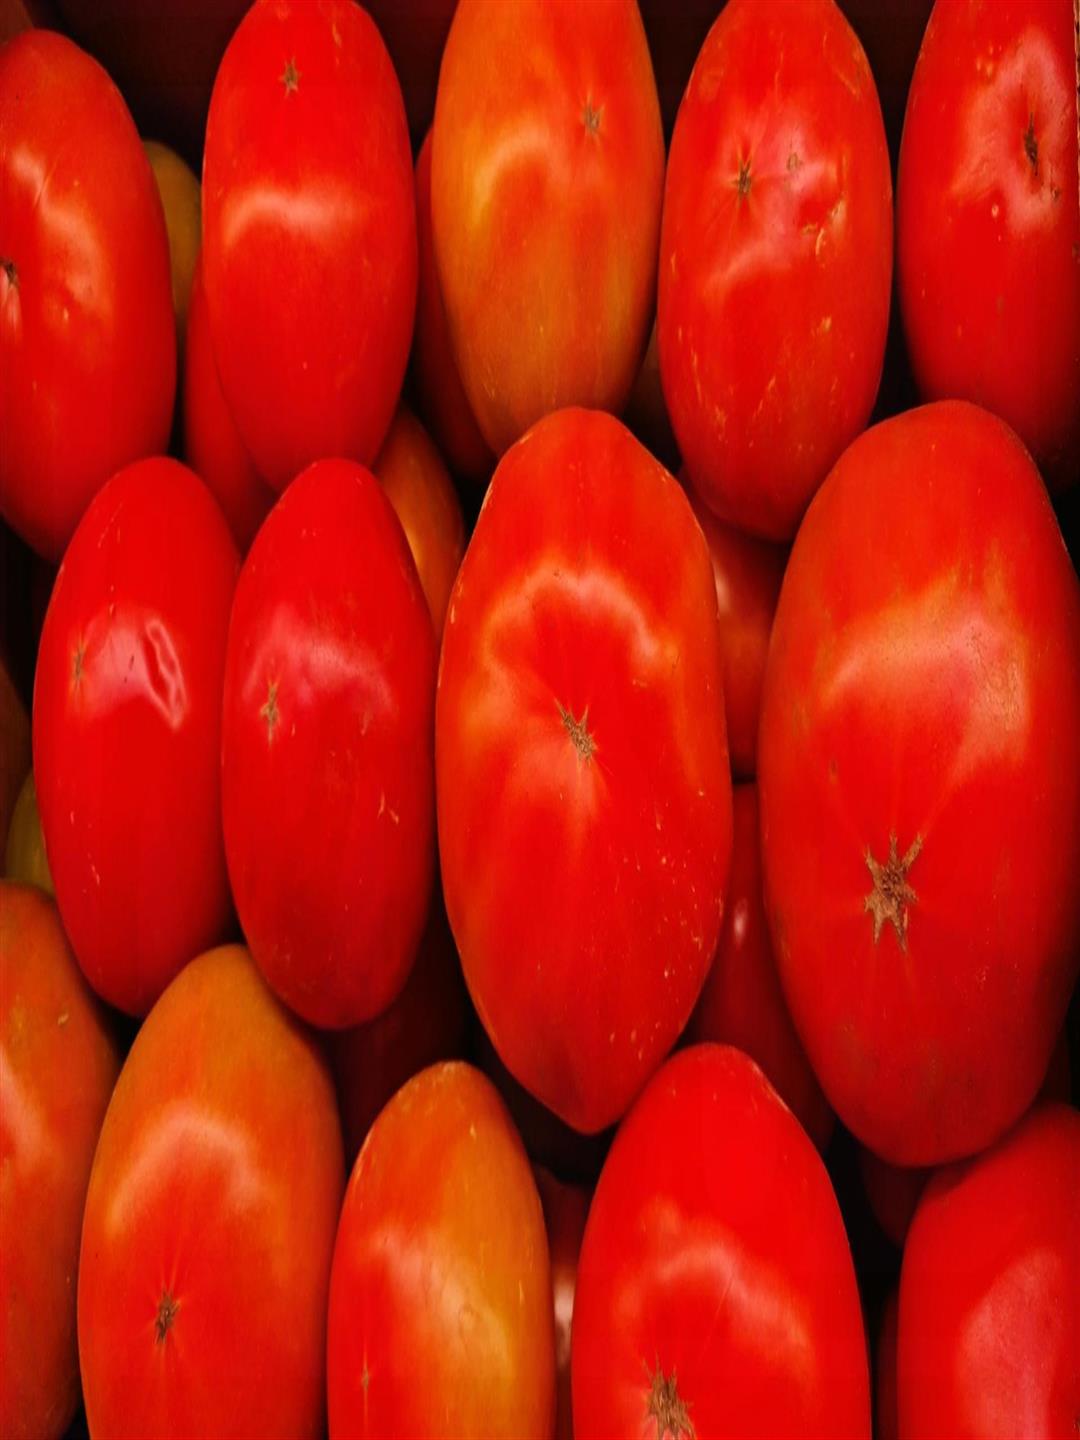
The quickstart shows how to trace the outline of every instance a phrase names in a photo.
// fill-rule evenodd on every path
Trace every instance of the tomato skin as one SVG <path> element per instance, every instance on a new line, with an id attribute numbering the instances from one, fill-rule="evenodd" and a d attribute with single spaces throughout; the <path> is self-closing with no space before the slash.
<path id="1" fill-rule="evenodd" d="M 105 1013 L 85 983 L 64 936 L 54 905 L 35 889 L 0 881 L 0 1246 L 0 1432 L 9 1440 L 52 1440 L 65 1432 L 78 1404 L 79 1382 L 76 1336 L 75 1284 L 84 1201 L 99 1130 L 119 1067 L 118 1047 Z"/>
<path id="2" fill-rule="evenodd" d="M 556 1440 L 572 1440 L 571 1347 L 572 1319 L 579 1255 L 590 1202 L 590 1193 L 578 1186 L 565 1184 L 537 1165 L 534 1172 L 544 1212 L 550 1252 L 555 1330 L 556 1381 Z"/>
<path id="3" fill-rule="evenodd" d="M 315 1436 L 324 1421 L 326 1304 L 335 1230 L 344 1181 L 341 1139 L 331 1079 L 316 1042 L 272 996 L 243 947 L 229 945 L 198 957 L 173 981 L 142 1026 L 122 1071 L 105 1119 L 90 1179 L 82 1237 L 78 1292 L 79 1351 L 90 1434 L 113 1436 L 216 1435 Z"/>
<path id="4" fill-rule="evenodd" d="M 542 416 L 577 404 L 620 412 L 630 393 L 647 341 L 654 297 L 664 158 L 658 99 L 640 13 L 634 0 L 593 0 L 583 7 L 570 0 L 516 0 L 511 5 L 459 0 L 443 55 L 432 138 L 431 199 L 435 254 L 453 345 L 466 395 L 486 443 L 498 456 Z"/>
<path id="5" fill-rule="evenodd" d="M 175 335 L 165 223 L 154 177 L 123 99 L 103 69 L 69 40 L 54 32 L 33 29 L 11 40 L 0 53 L 0 436 L 0 512 L 30 546 L 56 562 L 95 492 L 116 470 L 138 458 L 165 450 L 170 431 L 176 376 Z"/>
<path id="6" fill-rule="evenodd" d="M 875 1219 L 884 1234 L 898 1250 L 902 1250 L 909 1227 L 920 1197 L 933 1171 L 931 1168 L 894 1166 L 883 1160 L 865 1146 L 859 1146 L 858 1167 L 864 1191 Z"/>
<path id="7" fill-rule="evenodd" d="M 1080 473 L 1080 210 L 1078 199 L 1073 14 L 1067 0 L 1001 0 L 988 7 L 956 1 L 936 4 L 927 27 L 908 98 L 898 174 L 897 235 L 899 294 L 912 367 L 921 392 L 929 399 L 957 397 L 977 402 L 1006 419 L 1031 451 L 1053 490 L 1075 482 Z"/>
<path id="8" fill-rule="evenodd" d="M 654 1076 L 619 1130 L 592 1201 L 579 1261 L 572 1338 L 573 1419 L 575 1439 L 658 1433 L 683 1437 L 870 1434 L 869 1381 L 860 1302 L 844 1225 L 824 1165 L 804 1131 L 749 1057 L 727 1046 L 703 1045 L 679 1052 Z"/>
<path id="9" fill-rule="evenodd" d="M 393 418 L 410 348 L 417 287 L 417 246 L 411 153 L 400 87 L 379 32 L 365 10 L 348 0 L 264 0 L 250 8 L 225 52 L 216 78 L 207 125 L 203 194 L 203 268 L 211 333 L 222 389 L 242 440 L 260 474 L 280 492 L 309 462 L 335 455 L 371 464 Z"/>
<path id="10" fill-rule="evenodd" d="M 907 1440 L 948 1435 L 957 1437 L 1072 1436 L 1080 1402 L 1080 1233 L 1075 1204 L 1080 1192 L 1080 1116 L 1073 1108 L 1056 1104 L 1037 1107 L 989 1152 L 935 1175 L 919 1204 L 906 1244 L 900 1284 L 897 1372 L 899 1434 Z"/>
<path id="11" fill-rule="evenodd" d="M 984 1147 L 1020 1116 L 1042 1083 L 1080 962 L 1080 770 L 1080 590 L 1038 472 L 1007 425 L 974 406 L 953 400 L 924 407 L 878 425 L 848 449 L 812 505 L 792 551 L 774 625 L 763 699 L 759 770 L 767 907 L 781 978 L 795 1024 L 826 1095 L 855 1135 L 886 1160 L 908 1166 L 935 1164 Z"/>
<path id="12" fill-rule="evenodd" d="M 813 494 L 842 450 L 867 423 L 881 376 L 889 309 L 892 257 L 891 175 L 880 107 L 868 63 L 852 30 L 831 0 L 779 6 L 768 0 L 731 0 L 714 24 L 694 68 L 676 123 L 668 162 L 660 252 L 658 319 L 661 379 L 680 453 L 702 498 L 723 520 L 775 541 L 790 538 Z"/>
<path id="13" fill-rule="evenodd" d="M 378 1117 L 353 1168 L 340 1221 L 330 1288 L 327 1378 L 330 1440 L 353 1436 L 516 1437 L 552 1436 L 555 1383 L 552 1293 L 547 1241 L 539 1196 L 521 1143 L 492 1085 L 473 1066 L 448 1061 L 421 1072 L 404 1086 Z"/>
<path id="14" fill-rule="evenodd" d="M 479 1018 L 511 1073 L 557 1115 L 581 1131 L 597 1131 L 618 1118 L 685 1025 L 716 949 L 731 842 L 731 805 L 715 590 L 706 546 L 681 488 L 614 417 L 573 409 L 548 417 L 508 452 L 495 472 L 451 598 L 441 658 L 436 715 L 436 761 L 440 856 L 447 911 Z"/>
<path id="15" fill-rule="evenodd" d="M 33 704 L 34 773 L 47 856 L 63 924 L 85 975 L 98 994 L 129 1014 L 144 1015 L 180 967 L 225 933 L 231 912 L 220 813 L 221 692 L 229 614 L 239 560 L 221 513 L 198 478 L 174 460 L 159 458 L 138 462 L 118 473 L 99 491 L 76 530 L 57 577 L 42 630 Z"/>
<path id="16" fill-rule="evenodd" d="M 223 707 L 222 798 L 226 852 L 237 911 L 252 954 L 272 987 L 297 1013 L 313 1024 L 339 1028 L 370 1020 L 394 1000 L 406 981 L 427 916 L 433 871 L 434 785 L 432 766 L 435 647 L 431 620 L 404 532 L 372 473 L 348 460 L 325 460 L 310 466 L 279 500 L 252 545 L 239 579 L 230 624 Z"/>

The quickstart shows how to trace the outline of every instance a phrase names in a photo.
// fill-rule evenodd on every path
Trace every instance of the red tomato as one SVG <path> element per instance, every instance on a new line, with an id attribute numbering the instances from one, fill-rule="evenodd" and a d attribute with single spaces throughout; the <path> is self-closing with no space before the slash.
<path id="1" fill-rule="evenodd" d="M 369 15 L 350 0 L 282 0 L 253 5 L 232 38 L 217 74 L 207 123 L 203 194 L 203 267 L 210 326 L 222 388 L 240 435 L 260 474 L 279 491 L 308 463 L 332 455 L 372 462 L 393 418 L 410 347 L 417 286 L 416 224 L 411 154 L 401 92 L 388 54 Z"/>
<path id="2" fill-rule="evenodd" d="M 883 1233 L 897 1248 L 902 1250 L 908 1229 L 920 1197 L 934 1169 L 924 1167 L 910 1168 L 891 1165 L 864 1146 L 858 1148 L 858 1167 L 864 1190 L 872 1212 Z"/>
<path id="3" fill-rule="evenodd" d="M 897 1369 L 899 1434 L 907 1440 L 929 1437 L 1073 1436 L 1080 1407 L 1080 1226 L 1076 1204 L 1080 1191 L 1080 1114 L 1065 1105 L 1039 1106 L 990 1152 L 938 1174 L 923 1195 L 909 1234 L 901 1274 Z"/>
<path id="4" fill-rule="evenodd" d="M 230 625 L 223 712 L 222 789 L 226 851 L 239 919 L 255 959 L 277 993 L 307 1021 L 340 1028 L 371 1019 L 391 1003 L 406 981 L 426 920 L 433 872 L 434 784 L 432 765 L 435 650 L 431 620 L 405 536 L 389 502 L 371 473 L 349 461 L 327 460 L 311 466 L 278 502 L 255 539 L 239 578 Z"/>
<path id="5" fill-rule="evenodd" d="M 541 1202 L 521 1143 L 492 1085 L 472 1066 L 450 1061 L 431 1067 L 409 1081 L 378 1117 L 357 1160 L 347 1190 L 334 1257 L 330 1291 L 327 1370 L 331 1440 L 354 1436 L 483 1438 L 548 1436 L 552 1433 L 555 1389 L 552 1289 Z"/>
<path id="6" fill-rule="evenodd" d="M 459 0 L 444 53 L 436 102 L 431 169 L 431 198 L 435 253 L 454 349 L 466 393 L 486 443 L 499 455 L 539 418 L 566 405 L 585 405 L 620 411 L 628 398 L 647 342 L 654 298 L 664 159 L 659 107 L 644 30 L 635 0 L 519 0 L 501 4 Z"/>
<path id="7" fill-rule="evenodd" d="M 1042 1082 L 1080 963 L 1080 591 L 1039 474 L 1004 423 L 965 402 L 942 402 L 881 423 L 850 447 L 808 513 L 791 555 L 774 624 L 761 715 L 759 770 L 767 905 L 781 978 L 797 1029 L 826 1095 L 855 1136 L 895 1165 L 929 1165 L 985 1147 L 1024 1111 Z"/>
<path id="8" fill-rule="evenodd" d="M 168 244 L 162 207 L 153 174 L 121 95 L 102 68 L 69 40 L 52 32 L 33 30 L 17 37 L 0 50 L 0 436 L 0 512 L 35 550 L 57 561 L 94 493 L 120 466 L 165 449 L 170 431 L 175 384 L 176 352 Z"/>
<path id="9" fill-rule="evenodd" d="M 231 913 L 220 814 L 221 697 L 227 630 L 239 559 L 223 518 L 206 489 L 189 470 L 172 460 L 160 458 L 129 465 L 102 488 L 80 523 L 57 577 L 42 633 L 33 704 L 34 771 L 45 844 L 61 916 L 82 970 L 99 994 L 130 1014 L 144 1015 L 183 963 L 223 935 Z"/>
<path id="10" fill-rule="evenodd" d="M 710 1440 L 717 1436 L 870 1435 L 869 1379 L 858 1290 L 841 1214 L 824 1166 L 805 1133 L 748 1056 L 725 1046 L 703 1045 L 678 1053 L 655 1076 L 620 1128 L 595 1192 L 581 1249 L 573 1324 L 572 1369 L 575 1437 L 670 1435 L 677 1440 Z"/>
<path id="11" fill-rule="evenodd" d="M 205 481 L 220 505 L 241 553 L 245 553 L 276 497 L 259 476 L 238 433 L 222 391 L 211 342 L 200 256 L 196 263 L 189 303 L 184 356 L 183 395 L 183 445 L 186 462 Z"/>
<path id="12" fill-rule="evenodd" d="M 118 1048 L 103 1010 L 87 988 L 66 941 L 54 906 L 35 889 L 0 882 L 0 1432 L 9 1440 L 51 1440 L 64 1434 L 78 1405 L 79 1383 L 76 1331 L 75 1284 L 84 1201 L 98 1135 L 119 1066 Z"/>
<path id="13" fill-rule="evenodd" d="M 911 361 L 919 387 L 928 398 L 953 396 L 974 400 L 1001 415 L 1021 436 L 1054 488 L 1062 488 L 1080 477 L 1080 231 L 1073 10 L 1067 0 L 996 0 L 992 6 L 945 0 L 933 7 L 909 94 L 898 173 L 897 217 L 899 292 Z"/>
<path id="14" fill-rule="evenodd" d="M 751 784 L 735 786 L 733 797 L 733 848 L 726 895 L 726 911 L 716 954 L 686 1032 L 690 1042 L 709 1041 L 734 1045 L 755 1060 L 822 1152 L 832 1135 L 834 1118 L 794 1030 L 781 987 L 767 927 L 762 889 L 757 788 Z"/>
<path id="15" fill-rule="evenodd" d="M 841 451 L 867 423 L 881 376 L 889 308 L 892 255 L 891 177 L 881 112 L 868 63 L 856 37 L 832 0 L 807 0 L 783 7 L 768 0 L 731 0 L 712 27 L 696 64 L 675 125 L 668 164 L 660 254 L 658 326 L 662 383 L 680 452 L 705 503 L 737 526 L 779 541 L 792 535 L 807 504 Z"/>
<path id="16" fill-rule="evenodd" d="M 897 1389 L 897 1351 L 898 1291 L 893 1289 L 886 1300 L 876 1348 L 876 1379 L 875 1412 L 877 1440 L 898 1440 Z"/>
<path id="17" fill-rule="evenodd" d="M 542 1102 L 579 1130 L 597 1131 L 618 1118 L 673 1044 L 693 1008 L 716 947 L 731 843 L 731 801 L 715 589 L 704 539 L 680 487 L 615 418 L 573 409 L 546 418 L 506 455 L 496 470 L 451 598 L 441 660 L 436 722 L 439 841 L 448 914 L 477 1011 L 508 1069 Z"/>
<path id="18" fill-rule="evenodd" d="M 660 462 L 674 471 L 679 467 L 678 451 L 670 425 L 663 394 L 659 368 L 659 355 L 656 326 L 654 321 L 645 355 L 623 414 L 624 421 L 632 432 Z"/>
<path id="19" fill-rule="evenodd" d="M 82 1237 L 78 1292 L 79 1353 L 90 1434 L 111 1436 L 314 1436 L 320 1434 L 325 1410 L 326 1303 L 333 1244 L 344 1179 L 340 1130 L 329 1071 L 314 1041 L 269 993 L 244 949 L 235 945 L 206 953 L 190 963 L 162 996 L 135 1039 L 107 1112 L 90 1179 Z"/>
<path id="20" fill-rule="evenodd" d="M 544 1212 L 550 1251 L 555 1330 L 556 1386 L 556 1411 L 555 1440 L 572 1440 L 571 1351 L 572 1318 L 579 1256 L 589 1205 L 589 1193 L 580 1187 L 563 1184 L 543 1168 L 535 1167 L 534 1172 Z"/>

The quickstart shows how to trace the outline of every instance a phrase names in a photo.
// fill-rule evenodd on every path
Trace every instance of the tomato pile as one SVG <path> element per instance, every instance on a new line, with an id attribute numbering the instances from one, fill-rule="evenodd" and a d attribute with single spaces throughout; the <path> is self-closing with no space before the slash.
<path id="1" fill-rule="evenodd" d="M 1080 969 L 1080 27 L 1070 0 L 641 0 L 213 0 L 210 4 L 7 0 L 0 21 L 0 840 L 0 1437 L 355 1437 L 1075 1436 L 1080 1427 L 1080 1116 L 1074 1106 Z"/>

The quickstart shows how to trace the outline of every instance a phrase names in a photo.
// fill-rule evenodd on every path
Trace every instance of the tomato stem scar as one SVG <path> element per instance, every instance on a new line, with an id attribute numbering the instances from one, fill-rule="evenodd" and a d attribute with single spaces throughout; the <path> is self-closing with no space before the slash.
<path id="1" fill-rule="evenodd" d="M 283 85 L 286 96 L 297 92 L 300 73 L 297 67 L 295 57 L 287 59 L 279 80 Z"/>
<path id="2" fill-rule="evenodd" d="M 164 1343 L 167 1334 L 179 1310 L 179 1304 L 166 1289 L 162 1294 L 155 1319 L 155 1326 L 156 1340 L 159 1345 Z"/>
<path id="3" fill-rule="evenodd" d="M 571 711 L 558 704 L 559 713 L 565 727 L 581 759 L 587 761 L 592 757 L 595 749 L 595 743 L 587 728 L 588 716 L 588 705 L 584 710 L 580 719 L 576 719 Z"/>
<path id="4" fill-rule="evenodd" d="M 6 257 L 0 257 L 0 267 L 4 272 L 10 285 L 18 291 L 19 285 L 19 281 L 18 272 L 14 260 Z"/>
<path id="5" fill-rule="evenodd" d="M 868 846 L 864 858 L 873 880 L 873 889 L 864 899 L 864 911 L 873 916 L 873 936 L 875 944 L 879 941 L 883 926 L 888 922 L 894 926 L 901 950 L 905 951 L 908 926 L 908 906 L 917 902 L 917 894 L 907 882 L 907 873 L 921 851 L 923 838 L 917 835 L 913 843 L 903 858 L 898 857 L 897 836 L 891 833 L 889 856 L 884 864 L 876 861 Z"/>
<path id="6" fill-rule="evenodd" d="M 673 1440 L 695 1440 L 696 1432 L 690 1417 L 688 1404 L 680 1397 L 677 1385 L 677 1373 L 673 1370 L 670 1377 L 664 1376 L 658 1361 L 655 1371 L 650 1373 L 650 1392 L 648 1398 L 646 1414 L 648 1419 L 656 1422 L 656 1440 L 664 1440 L 667 1435 Z"/>

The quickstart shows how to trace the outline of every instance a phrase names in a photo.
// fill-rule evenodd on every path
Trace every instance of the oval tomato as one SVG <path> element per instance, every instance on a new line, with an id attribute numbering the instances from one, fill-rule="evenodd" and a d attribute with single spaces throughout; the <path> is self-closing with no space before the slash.
<path id="1" fill-rule="evenodd" d="M 908 1229 L 920 1197 L 933 1172 L 932 1168 L 919 1167 L 913 1168 L 891 1165 L 865 1146 L 858 1146 L 858 1168 L 864 1192 L 875 1219 L 883 1233 L 898 1250 L 902 1250 Z"/>
<path id="2" fill-rule="evenodd" d="M 857 39 L 832 0 L 808 0 L 780 7 L 770 0 L 731 0 L 712 27 L 694 69 L 676 121 L 666 179 L 660 254 L 658 317 L 661 379 L 680 453 L 704 501 L 728 522 L 775 540 L 791 537 L 812 495 L 842 450 L 867 423 L 881 376 L 889 309 L 892 257 L 891 176 L 881 112 L 870 69 Z"/>
<path id="3" fill-rule="evenodd" d="M 589 1193 L 578 1186 L 563 1184 L 546 1170 L 535 1166 L 534 1172 L 544 1212 L 550 1252 L 555 1328 L 556 1396 L 555 1440 L 573 1440 L 571 1377 L 571 1347 L 573 1310 L 579 1257 L 589 1206 Z"/>
<path id="4" fill-rule="evenodd" d="M 57 577 L 42 632 L 33 705 L 34 772 L 46 850 L 61 917 L 83 972 L 100 995 L 130 1014 L 144 1015 L 181 965 L 224 934 L 231 913 L 220 814 L 221 697 L 227 629 L 239 558 L 220 512 L 202 482 L 176 461 L 160 458 L 129 465 L 102 488 L 79 524 Z"/>
<path id="5" fill-rule="evenodd" d="M 151 168 L 120 93 L 99 64 L 60 34 L 32 29 L 0 49 L 0 436 L 0 512 L 34 549 L 56 562 L 95 492 L 117 469 L 141 457 L 163 451 L 169 438 L 175 388 L 176 346 L 165 223 Z"/>
<path id="6" fill-rule="evenodd" d="M 346 1027 L 374 1017 L 400 993 L 415 955 L 427 914 L 433 869 L 434 781 L 432 766 L 435 651 L 431 619 L 404 533 L 386 496 L 371 473 L 347 460 L 326 460 L 310 467 L 279 500 L 252 545 L 237 586 L 230 625 L 223 708 L 222 795 L 225 843 L 237 912 L 253 955 L 275 991 L 306 1020 L 326 1026 Z"/>
<path id="7" fill-rule="evenodd" d="M 263 478 L 280 491 L 310 462 L 333 455 L 371 463 L 392 421 L 409 352 L 416 299 L 417 253 L 412 161 L 401 91 L 387 51 L 370 16 L 350 0 L 253 4 L 228 45 L 215 81 L 206 131 L 203 201 L 203 266 L 211 333 L 222 389 L 245 446 Z"/>
<path id="8" fill-rule="evenodd" d="M 201 189 L 198 181 L 188 165 L 170 148 L 157 141 L 143 141 L 143 147 L 151 166 L 162 203 L 169 247 L 171 294 L 181 354 L 186 327 L 194 270 L 199 252 L 201 228 Z"/>
<path id="9" fill-rule="evenodd" d="M 806 1134 L 749 1057 L 726 1046 L 702 1045 L 676 1054 L 651 1081 L 617 1133 L 593 1198 L 579 1260 L 572 1343 L 573 1418 L 575 1439 L 656 1434 L 681 1440 L 726 1435 L 870 1435 L 869 1381 L 860 1302 L 843 1220 L 824 1166 Z"/>
<path id="10" fill-rule="evenodd" d="M 353 1169 L 341 1215 L 330 1288 L 327 1370 L 330 1436 L 423 1436 L 486 1439 L 550 1436 L 553 1427 L 555 1387 L 552 1295 L 548 1251 L 539 1196 L 521 1143 L 492 1085 L 471 1066 L 450 1061 L 427 1069 L 407 1083 L 376 1120 Z"/>
<path id="11" fill-rule="evenodd" d="M 715 588 L 704 540 L 680 487 L 615 419 L 599 412 L 563 411 L 542 421 L 505 456 L 495 473 L 451 598 L 442 651 L 436 719 L 439 842 L 448 914 L 477 1011 L 507 1067 L 536 1097 L 579 1130 L 597 1131 L 617 1118 L 674 1042 L 693 1007 L 716 947 L 731 843 L 731 803 Z"/>
<path id="12" fill-rule="evenodd" d="M 888 1161 L 911 1166 L 935 1163 L 983 1148 L 1020 1116 L 1042 1083 L 1080 963 L 1080 591 L 1038 471 L 1004 423 L 965 402 L 941 402 L 879 424 L 846 451 L 806 516 L 789 561 L 773 631 L 762 711 L 759 770 L 767 904 L 781 978 L 797 1029 L 828 1099 L 856 1136 Z"/>

